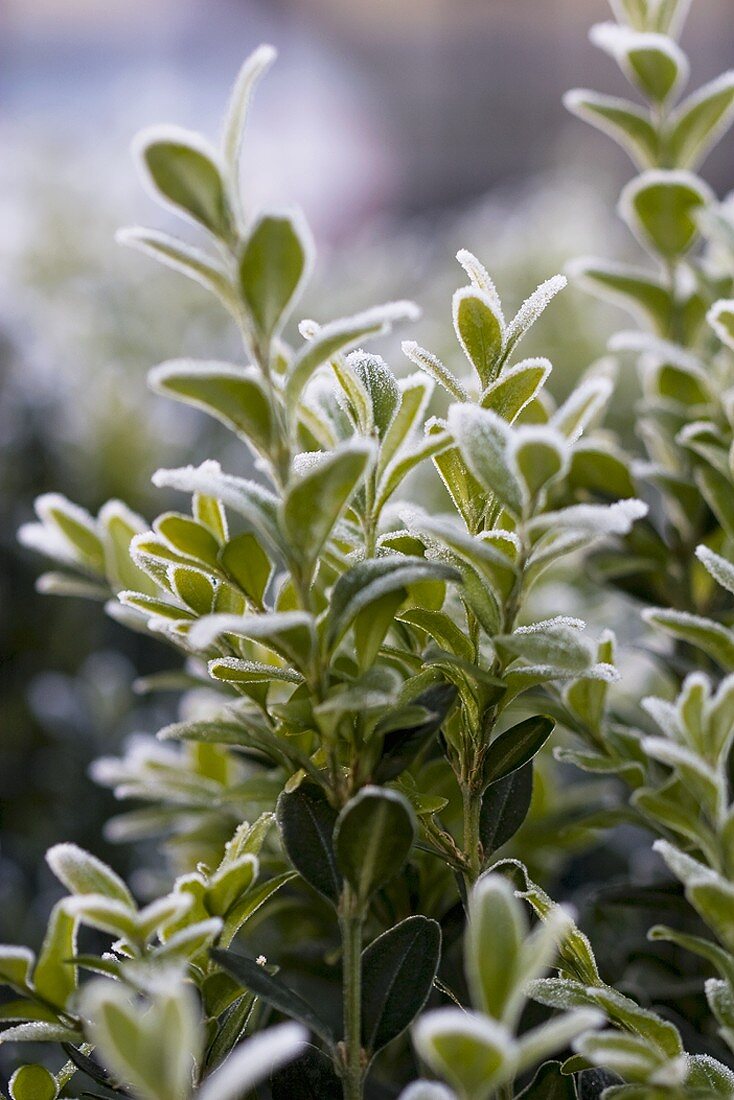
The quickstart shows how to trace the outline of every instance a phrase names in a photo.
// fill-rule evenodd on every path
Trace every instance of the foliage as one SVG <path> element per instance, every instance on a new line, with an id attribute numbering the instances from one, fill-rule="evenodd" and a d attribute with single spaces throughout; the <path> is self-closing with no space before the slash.
<path id="1" fill-rule="evenodd" d="M 301 320 L 298 340 L 285 337 L 312 266 L 313 244 L 298 212 L 241 210 L 242 133 L 250 96 L 273 55 L 265 46 L 247 60 L 234 89 L 220 147 L 171 128 L 146 131 L 135 145 L 144 176 L 155 197 L 201 229 L 205 248 L 146 228 L 122 231 L 121 240 L 190 277 L 218 300 L 239 328 L 247 363 L 175 360 L 154 368 L 151 387 L 222 421 L 250 449 L 259 480 L 224 472 L 216 461 L 156 472 L 154 483 L 190 497 L 189 511 L 167 511 L 149 523 L 117 501 L 93 515 L 56 493 L 42 496 L 21 540 L 58 564 L 40 580 L 44 591 L 102 601 L 111 617 L 170 646 L 184 661 L 165 683 L 188 692 L 182 720 L 96 764 L 96 779 L 143 805 L 114 820 L 116 838 L 165 837 L 178 874 L 169 891 L 143 905 L 110 867 L 70 843 L 51 848 L 47 862 L 68 893 L 53 909 L 39 956 L 21 947 L 0 948 L 0 976 L 10 990 L 2 1041 L 60 1043 L 68 1061 L 54 1073 L 34 1062 L 19 1068 L 9 1084 L 10 1098 L 72 1096 L 79 1070 L 94 1082 L 92 1095 L 180 1100 L 236 1097 L 266 1081 L 272 1097 L 392 1095 L 409 1077 L 408 1098 L 628 1097 L 640 1100 L 734 1095 L 734 1071 L 688 1044 L 676 1022 L 604 981 L 588 939 L 514 858 L 494 858 L 520 830 L 534 797 L 534 773 L 549 741 L 561 761 L 620 777 L 630 799 L 596 820 L 596 827 L 625 817 L 657 833 L 656 847 L 708 931 L 705 937 L 658 926 L 650 935 L 691 951 L 716 970 L 704 988 L 722 1047 L 734 1047 L 734 944 L 730 793 L 734 648 L 729 595 L 734 591 L 730 396 L 734 319 L 730 213 L 692 171 L 734 117 L 734 80 L 722 78 L 675 106 L 689 67 L 676 39 L 688 7 L 682 0 L 614 0 L 616 20 L 591 32 L 647 101 L 650 110 L 585 92 L 571 93 L 569 107 L 621 140 L 644 170 L 623 192 L 619 213 L 657 265 L 652 271 L 584 260 L 572 274 L 642 317 L 650 331 L 615 336 L 612 352 L 638 358 L 645 398 L 637 424 L 647 457 L 635 460 L 600 426 L 616 380 L 608 360 L 594 365 L 558 407 L 548 395 L 549 360 L 518 357 L 519 344 L 567 282 L 560 274 L 542 283 L 510 319 L 483 263 L 465 249 L 456 256 L 468 279 L 452 300 L 458 370 L 412 340 L 402 346 L 416 372 L 403 377 L 364 345 L 418 316 L 411 302 L 392 302 L 335 320 Z M 599 586 L 650 603 L 645 620 L 674 639 L 660 659 L 681 685 L 676 699 L 614 706 L 615 642 L 563 611 L 539 618 L 534 602 L 543 585 L 568 565 L 592 567 Z M 302 965 L 272 964 L 254 945 L 289 917 Z M 417 505 L 411 474 L 432 465 L 445 490 L 443 513 Z M 417 1077 L 404 1034 L 411 1027 L 416 1058 L 452 1088 Z M 435 387 L 443 391 L 443 415 L 428 415 Z M 463 936 L 465 974 L 451 961 Z M 274 1014 L 296 1022 L 264 1029 Z M 393 1049 L 403 1052 L 392 1080 Z M 557 725 L 573 739 L 558 745 Z"/>

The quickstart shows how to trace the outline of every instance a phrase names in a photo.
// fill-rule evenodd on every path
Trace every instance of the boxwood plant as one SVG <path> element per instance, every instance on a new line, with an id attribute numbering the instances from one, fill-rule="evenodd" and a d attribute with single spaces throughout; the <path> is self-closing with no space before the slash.
<path id="1" fill-rule="evenodd" d="M 168 892 L 141 900 L 98 858 L 65 842 L 48 852 L 49 866 L 64 888 L 37 956 L 23 947 L 1 947 L 3 1042 L 45 1043 L 63 1053 L 18 1066 L 7 1087 L 11 1100 L 122 1096 L 142 1100 L 236 1100 L 243 1097 L 439 1100 L 734 1097 L 734 919 L 734 821 L 731 750 L 734 727 L 734 450 L 734 214 L 694 172 L 734 119 L 732 72 L 683 98 L 689 63 L 677 42 L 689 5 L 685 0 L 611 0 L 615 21 L 593 28 L 592 38 L 635 88 L 636 101 L 574 90 L 567 106 L 625 146 L 641 174 L 624 188 L 618 212 L 648 256 L 641 267 L 584 259 L 569 269 L 575 281 L 627 308 L 640 327 L 620 333 L 560 407 L 548 395 L 549 361 L 522 357 L 521 340 L 567 282 L 556 274 L 510 314 L 482 262 L 465 249 L 457 257 L 464 279 L 451 304 L 458 353 L 448 366 L 411 337 L 394 367 L 369 348 L 391 329 L 420 337 L 418 311 L 409 301 L 390 302 L 347 318 L 292 321 L 314 257 L 308 229 L 296 211 L 242 208 L 243 129 L 252 91 L 274 54 L 263 46 L 247 60 L 237 80 L 218 147 L 179 129 L 149 129 L 135 145 L 143 176 L 154 197 L 200 232 L 200 247 L 155 229 L 124 229 L 119 239 L 202 284 L 229 314 L 243 337 L 241 362 L 168 361 L 150 374 L 154 391 L 219 419 L 242 441 L 244 476 L 223 471 L 215 460 L 155 473 L 155 484 L 180 495 L 181 507 L 147 522 L 115 500 L 94 516 L 54 493 L 41 497 L 21 538 L 59 563 L 39 581 L 43 591 L 98 599 L 123 625 L 154 635 L 179 654 L 177 669 L 146 686 L 184 691 L 180 721 L 94 764 L 95 778 L 139 805 L 109 822 L 111 838 L 159 840 L 171 874 Z M 644 825 L 699 921 L 691 933 L 657 925 L 649 935 L 694 953 L 709 1009 L 700 1037 L 681 1027 L 650 987 L 642 1003 L 603 980 L 589 940 L 517 857 L 515 843 L 548 760 L 557 760 L 617 777 L 618 804 L 610 816 Z M 617 680 L 614 636 L 571 617 L 546 579 L 569 565 L 590 575 L 599 590 L 662 635 L 650 647 L 668 697 L 638 699 Z M 637 363 L 643 396 L 636 425 L 643 452 L 629 455 L 602 425 L 620 361 Z"/>

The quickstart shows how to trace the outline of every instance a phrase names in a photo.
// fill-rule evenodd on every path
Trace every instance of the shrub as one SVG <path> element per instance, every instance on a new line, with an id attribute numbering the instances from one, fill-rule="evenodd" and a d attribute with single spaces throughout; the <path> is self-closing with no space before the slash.
<path id="1" fill-rule="evenodd" d="M 623 192 L 619 212 L 653 262 L 640 268 L 589 260 L 572 265 L 573 277 L 629 309 L 645 328 L 615 336 L 610 350 L 638 362 L 645 399 L 636 422 L 645 457 L 628 455 L 601 425 L 616 379 L 609 359 L 594 365 L 558 408 L 548 394 L 549 361 L 519 358 L 519 343 L 566 283 L 562 275 L 543 283 L 510 319 L 489 273 L 468 250 L 457 255 L 468 281 L 452 297 L 453 323 L 465 364 L 458 372 L 411 340 L 402 349 L 417 371 L 402 378 L 364 345 L 417 315 L 410 302 L 392 302 L 334 322 L 301 321 L 295 343 L 283 336 L 311 267 L 313 247 L 301 216 L 291 211 L 244 212 L 239 205 L 242 133 L 250 95 L 273 52 L 263 47 L 246 62 L 235 87 L 219 150 L 183 130 L 147 130 L 136 146 L 146 180 L 158 198 L 200 227 L 204 249 L 154 230 L 127 229 L 120 238 L 192 278 L 217 297 L 241 331 L 247 365 L 176 360 L 152 371 L 153 390 L 201 409 L 226 424 L 249 448 L 256 476 L 228 475 L 214 462 L 155 473 L 155 484 L 191 496 L 190 512 L 165 512 L 149 525 L 117 501 L 92 516 L 57 494 L 43 496 L 22 539 L 60 563 L 41 583 L 46 591 L 101 599 L 113 618 L 170 644 L 185 660 L 164 686 L 185 690 L 181 721 L 95 764 L 96 779 L 142 805 L 110 823 L 114 838 L 163 837 L 177 876 L 169 892 L 141 905 L 112 869 L 70 843 L 50 849 L 48 863 L 68 894 L 54 907 L 38 957 L 22 947 L 0 948 L 0 975 L 13 994 L 2 1007 L 5 1040 L 59 1043 L 69 1060 L 54 1074 L 41 1063 L 20 1066 L 8 1086 L 13 1100 L 71 1095 L 85 1073 L 95 1095 L 154 1100 L 228 1100 L 266 1088 L 274 1099 L 403 1095 L 403 1099 L 734 1097 L 726 1047 L 734 1047 L 734 871 L 730 760 L 734 726 L 732 435 L 734 216 L 693 172 L 734 117 L 734 78 L 730 73 L 677 103 L 689 66 L 676 40 L 688 8 L 684 0 L 612 0 L 617 21 L 593 29 L 593 41 L 616 60 L 647 106 L 576 90 L 568 107 L 622 142 L 642 172 Z M 586 787 L 595 828 L 622 819 L 644 825 L 699 921 L 694 933 L 657 925 L 649 935 L 697 955 L 710 1013 L 699 1034 L 650 987 L 636 1000 L 603 979 L 589 939 L 533 879 L 513 842 L 538 795 L 538 765 L 552 736 L 558 761 L 617 777 L 626 792 L 605 815 Z M 583 566 L 608 598 L 642 603 L 646 622 L 672 640 L 654 651 L 672 698 L 636 698 L 619 687 L 613 634 L 592 635 L 563 605 L 538 618 L 558 591 L 546 579 Z M 445 514 L 419 506 L 412 474 L 433 467 L 445 487 Z M 442 393 L 441 415 L 426 417 L 435 387 Z"/>

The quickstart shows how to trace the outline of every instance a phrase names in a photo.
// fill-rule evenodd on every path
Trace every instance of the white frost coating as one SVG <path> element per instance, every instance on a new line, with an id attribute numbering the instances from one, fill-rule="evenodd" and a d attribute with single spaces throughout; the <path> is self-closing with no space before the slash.
<path id="1" fill-rule="evenodd" d="M 660 338 L 652 334 L 633 330 L 623 330 L 613 335 L 608 342 L 608 348 L 612 353 L 633 352 L 652 355 L 659 363 L 666 362 L 698 374 L 705 374 L 701 361 L 698 357 L 680 345 Z"/>
<path id="2" fill-rule="evenodd" d="M 443 1070 L 447 1067 L 444 1059 L 436 1050 L 433 1044 L 435 1038 L 446 1035 L 454 1035 L 461 1036 L 501 1052 L 510 1063 L 517 1055 L 517 1043 L 507 1028 L 486 1016 L 452 1007 L 444 1007 L 429 1012 L 418 1018 L 413 1029 L 413 1039 L 416 1049 L 422 1058 L 433 1068 Z"/>
<path id="3" fill-rule="evenodd" d="M 648 511 L 648 505 L 636 498 L 627 498 L 608 505 L 581 504 L 541 515 L 530 523 L 531 530 L 563 528 L 567 528 L 601 536 L 608 535 L 627 535 L 635 521 L 644 517 Z"/>
<path id="4" fill-rule="evenodd" d="M 237 1100 L 276 1069 L 297 1058 L 307 1047 L 308 1034 L 305 1028 L 294 1022 L 287 1022 L 268 1029 L 244 1041 L 231 1053 L 222 1066 L 215 1071 L 203 1084 L 197 1094 L 197 1100 Z"/>
<path id="5" fill-rule="evenodd" d="M 503 329 L 506 325 L 500 297 L 494 282 L 484 266 L 473 253 L 466 249 L 461 249 L 456 253 L 456 258 L 467 274 L 476 288 L 483 292 L 490 301 Z"/>
<path id="6" fill-rule="evenodd" d="M 709 98 L 715 98 L 728 91 L 734 92 L 734 70 L 729 70 L 704 85 L 689 96 L 677 107 L 670 117 L 669 124 L 670 129 L 674 130 L 683 119 Z M 700 154 L 715 145 L 730 125 L 734 114 L 734 93 L 730 104 L 724 111 L 716 126 L 707 132 L 705 137 L 695 152 L 699 154 L 688 158 L 693 165 L 700 159 Z"/>
<path id="7" fill-rule="evenodd" d="M 669 736 L 673 735 L 677 741 L 681 739 L 681 733 L 677 708 L 674 704 L 655 696 L 649 696 L 641 700 L 641 707 L 653 720 L 660 729 Z"/>
<path id="8" fill-rule="evenodd" d="M 223 129 L 221 145 L 231 202 L 238 214 L 242 215 L 239 184 L 240 159 L 245 127 L 248 113 L 256 85 L 278 56 L 276 49 L 268 44 L 262 44 L 247 57 L 240 69 L 231 94 Z"/>
<path id="9" fill-rule="evenodd" d="M 690 71 L 688 59 L 679 46 L 666 35 L 653 32 L 636 31 L 614 23 L 607 22 L 593 26 L 589 33 L 589 38 L 592 43 L 616 60 L 627 77 L 635 84 L 640 84 L 630 60 L 630 54 L 641 52 L 656 52 L 664 55 L 672 61 L 678 73 L 665 98 L 668 99 L 673 93 L 678 92 L 687 81 Z"/>
<path id="10" fill-rule="evenodd" d="M 421 347 L 414 341 L 403 341 L 400 348 L 408 358 L 430 376 L 431 380 L 435 380 L 453 397 L 462 403 L 470 400 L 469 394 L 463 385 L 443 363 L 432 353 Z"/>
<path id="11" fill-rule="evenodd" d="M 261 374 L 253 367 L 243 367 L 224 361 L 200 361 L 192 359 L 183 358 L 168 360 L 151 369 L 148 374 L 148 382 L 151 389 L 166 396 L 170 396 L 165 384 L 172 378 L 183 377 L 206 379 L 223 377 L 234 380 L 247 379 L 259 380 Z"/>
<path id="12" fill-rule="evenodd" d="M 122 228 L 117 231 L 114 238 L 116 243 L 126 247 L 130 247 L 153 258 L 172 269 L 184 274 L 209 290 L 214 290 L 229 306 L 230 292 L 229 276 L 225 268 L 216 257 L 174 236 L 157 230 L 136 226 Z"/>
<path id="13" fill-rule="evenodd" d="M 717 301 L 707 313 L 707 320 L 716 333 L 722 343 L 734 351 L 734 299 Z M 729 321 L 725 322 L 722 318 L 725 314 L 729 316 Z"/>
<path id="14" fill-rule="evenodd" d="M 409 1085 L 400 1095 L 399 1100 L 457 1100 L 456 1094 L 444 1085 L 435 1081 L 423 1080 L 418 1080 Z"/>
<path id="15" fill-rule="evenodd" d="M 695 552 L 698 559 L 702 563 L 709 573 L 719 584 L 730 592 L 734 594 L 734 564 L 714 552 L 704 545 L 699 545 Z"/>
<path id="16" fill-rule="evenodd" d="M 588 426 L 605 406 L 611 397 L 614 389 L 612 378 L 600 376 L 586 378 L 555 413 L 551 419 L 550 424 L 564 435 L 569 443 L 576 443 Z"/>
<path id="17" fill-rule="evenodd" d="M 513 633 L 516 635 L 524 635 L 540 633 L 547 633 L 558 632 L 567 630 L 580 631 L 584 630 L 586 626 L 584 621 L 576 618 L 564 616 L 557 616 L 550 619 L 541 621 L 528 625 L 517 628 Z"/>
<path id="18" fill-rule="evenodd" d="M 474 362 L 461 331 L 459 323 L 459 312 L 461 304 L 468 299 L 480 300 L 485 307 L 497 320 L 500 332 L 500 346 L 497 350 L 498 356 L 505 349 L 507 333 L 501 307 L 499 314 L 491 296 L 474 286 L 468 286 L 455 290 L 452 301 L 452 310 L 453 324 L 457 339 L 467 358 L 478 373 L 481 365 Z"/>
<path id="19" fill-rule="evenodd" d="M 189 636 L 192 646 L 197 649 L 205 649 L 212 645 L 222 634 L 231 633 L 254 639 L 259 638 L 265 639 L 290 630 L 301 628 L 313 629 L 313 618 L 305 612 L 295 611 L 287 612 L 275 612 L 259 615 L 247 615 L 217 614 L 206 616 L 198 620 L 191 629 Z"/>
<path id="20" fill-rule="evenodd" d="M 48 850 L 45 857 L 48 865 L 58 880 L 73 894 L 97 893 L 101 892 L 126 904 L 133 905 L 133 899 L 124 881 L 102 861 L 73 843 L 60 843 Z"/>
<path id="21" fill-rule="evenodd" d="M 653 844 L 653 848 L 663 859 L 668 867 L 685 886 L 690 887 L 701 885 L 714 885 L 718 887 L 728 885 L 716 872 L 680 850 L 666 840 L 658 839 Z"/>
<path id="22" fill-rule="evenodd" d="M 29 522 L 22 525 L 17 532 L 18 541 L 25 547 L 66 564 L 79 564 L 79 557 L 71 551 L 71 544 L 61 533 L 57 528 L 47 527 L 40 523 Z"/>
<path id="23" fill-rule="evenodd" d="M 118 520 L 128 527 L 142 534 L 149 529 L 147 521 L 141 516 L 130 509 L 124 502 L 115 499 L 106 502 L 99 511 L 99 522 L 106 529 L 114 520 Z"/>
<path id="24" fill-rule="evenodd" d="M 566 287 L 568 280 L 564 275 L 558 274 L 541 284 L 531 296 L 525 301 L 508 327 L 506 337 L 508 347 L 513 346 L 528 331 L 541 315 L 556 295 Z"/>

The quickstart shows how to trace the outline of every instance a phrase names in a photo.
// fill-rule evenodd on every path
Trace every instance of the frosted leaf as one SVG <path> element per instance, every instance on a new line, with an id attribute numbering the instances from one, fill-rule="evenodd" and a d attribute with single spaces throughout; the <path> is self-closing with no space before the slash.
<path id="1" fill-rule="evenodd" d="M 59 1043 L 66 1042 L 79 1043 L 79 1033 L 75 1030 L 59 1024 L 54 1024 L 41 1021 L 32 1021 L 7 1028 L 0 1032 L 0 1043 L 15 1042 L 50 1042 Z"/>
<path id="2" fill-rule="evenodd" d="M 240 211 L 240 181 L 239 177 L 241 152 L 247 115 L 256 85 L 277 57 L 277 51 L 272 45 L 262 44 L 251 53 L 240 68 L 230 99 L 222 137 L 222 152 L 230 194 L 230 200 L 236 210 Z"/>
<path id="3" fill-rule="evenodd" d="M 644 248 L 657 259 L 661 256 L 670 259 L 685 254 L 692 246 L 698 234 L 698 227 L 695 220 L 696 212 L 713 203 L 716 197 L 709 185 L 692 173 L 684 170 L 648 169 L 628 183 L 621 193 L 617 209 L 620 217 L 636 236 Z M 675 216 L 664 216 L 672 203 L 658 197 L 653 203 L 648 202 L 640 208 L 640 196 L 655 189 L 665 189 L 670 192 L 678 191 Z M 685 204 L 681 200 L 684 194 L 686 198 Z"/>
<path id="4" fill-rule="evenodd" d="M 730 592 L 734 594 L 734 564 L 714 552 L 704 545 L 700 545 L 695 549 L 696 556 L 710 574 L 719 584 Z"/>
<path id="5" fill-rule="evenodd" d="M 643 710 L 648 714 L 665 734 L 674 736 L 679 741 L 682 737 L 677 710 L 674 704 L 660 698 L 651 696 L 643 699 L 640 704 Z"/>
<path id="6" fill-rule="evenodd" d="M 606 405 L 613 392 L 614 386 L 611 378 L 600 376 L 585 378 L 552 417 L 550 423 L 567 438 L 570 443 L 576 442 Z"/>
<path id="7" fill-rule="evenodd" d="M 715 303 L 707 314 L 707 320 L 721 341 L 734 351 L 734 299 L 731 300 L 721 300 Z"/>
<path id="8" fill-rule="evenodd" d="M 78 558 L 72 551 L 68 542 L 56 529 L 47 527 L 40 523 L 29 522 L 24 524 L 18 529 L 17 536 L 19 542 L 25 547 L 64 564 L 75 565 L 80 564 Z"/>
<path id="9" fill-rule="evenodd" d="M 476 288 L 482 292 L 490 301 L 496 314 L 500 320 L 502 327 L 506 326 L 500 297 L 494 282 L 485 268 L 473 253 L 466 249 L 461 249 L 456 253 L 456 258 L 467 274 Z"/>
<path id="10" fill-rule="evenodd" d="M 614 59 L 630 81 L 658 102 L 664 102 L 681 89 L 688 79 L 690 68 L 687 57 L 676 43 L 666 35 L 648 31 L 638 31 L 613 23 L 602 23 L 592 27 L 589 33 L 590 41 Z M 634 57 L 638 54 L 656 54 L 668 64 L 664 73 L 659 59 L 655 76 L 662 82 L 658 84 L 645 78 L 650 71 L 645 66 L 641 71 L 636 67 Z"/>
<path id="11" fill-rule="evenodd" d="M 506 356 L 508 356 L 520 340 L 539 318 L 556 295 L 567 286 L 567 277 L 559 274 L 542 283 L 530 297 L 525 301 L 507 329 L 506 338 Z"/>
<path id="12" fill-rule="evenodd" d="M 157 230 L 134 226 L 118 230 L 115 236 L 116 243 L 136 250 L 185 275 L 216 295 L 233 314 L 237 317 L 238 303 L 227 270 L 216 257 L 176 237 Z"/>
<path id="13" fill-rule="evenodd" d="M 443 363 L 432 353 L 422 348 L 414 341 L 404 341 L 400 346 L 405 355 L 445 389 L 452 397 L 461 402 L 466 402 L 470 400 L 468 392 L 463 385 Z"/>
<path id="14" fill-rule="evenodd" d="M 253 639 L 266 639 L 280 633 L 300 628 L 310 631 L 314 628 L 311 615 L 301 611 L 288 611 L 286 612 L 274 612 L 261 615 L 248 615 L 242 616 L 226 614 L 209 615 L 201 619 L 192 627 L 189 637 L 193 648 L 205 650 L 215 643 L 224 634 L 229 633 Z"/>
<path id="15" fill-rule="evenodd" d="M 584 630 L 586 625 L 584 621 L 576 618 L 564 616 L 557 616 L 550 619 L 541 621 L 528 625 L 517 628 L 514 634 L 524 635 L 538 633 L 545 633 L 549 632 L 566 630 L 580 631 Z"/>
<path id="16" fill-rule="evenodd" d="M 266 1079 L 277 1069 L 298 1057 L 306 1050 L 308 1034 L 305 1028 L 294 1022 L 286 1022 L 265 1030 L 239 1044 L 226 1060 L 202 1085 L 197 1094 L 197 1100 L 235 1100 L 253 1089 L 257 1084 Z"/>
<path id="17" fill-rule="evenodd" d="M 635 522 L 647 514 L 649 506 L 634 497 L 605 505 L 585 504 L 573 505 L 555 512 L 546 513 L 532 520 L 529 525 L 531 531 L 535 531 L 560 527 L 578 530 L 599 536 L 628 534 Z"/>
<path id="18" fill-rule="evenodd" d="M 419 1080 L 414 1082 L 401 1092 L 399 1100 L 457 1100 L 456 1094 L 444 1085 L 434 1081 L 423 1080 Z"/>
<path id="19" fill-rule="evenodd" d="M 46 861 L 54 874 L 70 893 L 75 894 L 100 893 L 131 906 L 135 905 L 130 892 L 121 878 L 99 859 L 72 843 L 63 843 L 53 846 L 46 854 Z"/>
<path id="20" fill-rule="evenodd" d="M 704 370 L 701 360 L 697 356 L 678 344 L 656 337 L 649 333 L 627 330 L 616 333 L 609 341 L 608 346 L 609 350 L 615 353 L 624 352 L 636 352 L 642 354 L 648 354 L 660 363 L 668 363 L 698 373 Z"/>
<path id="21" fill-rule="evenodd" d="M 158 487 L 167 487 L 190 493 L 198 493 L 215 498 L 247 518 L 277 547 L 280 541 L 276 523 L 277 497 L 256 482 L 223 473 L 218 462 L 209 460 L 197 467 L 189 466 L 173 469 L 158 469 L 153 476 L 153 483 Z"/>

